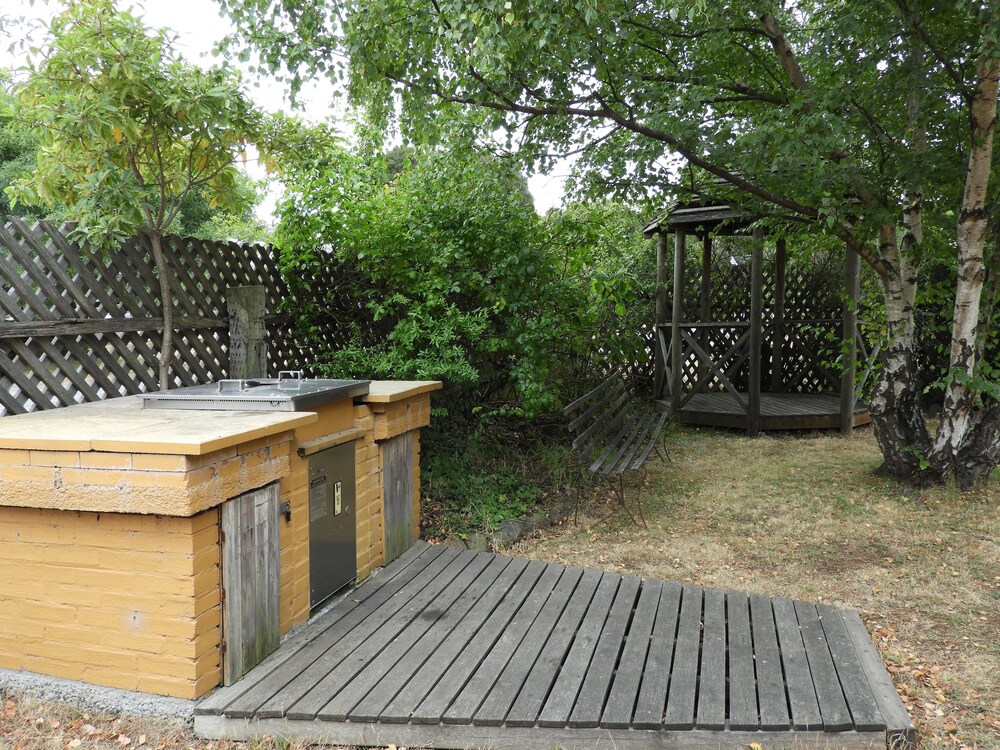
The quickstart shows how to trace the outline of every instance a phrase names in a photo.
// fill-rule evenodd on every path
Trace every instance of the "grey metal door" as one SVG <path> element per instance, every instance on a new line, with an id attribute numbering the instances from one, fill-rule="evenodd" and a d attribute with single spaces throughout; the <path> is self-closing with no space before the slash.
<path id="1" fill-rule="evenodd" d="M 233 498 L 222 504 L 220 522 L 222 535 L 223 639 L 225 646 L 223 661 L 223 684 L 231 685 L 278 647 L 279 639 L 279 600 L 280 596 L 279 539 L 279 485 L 275 483 Z"/>
<path id="2" fill-rule="evenodd" d="M 355 457 L 354 441 L 318 452 L 309 457 L 309 533 L 311 608 L 316 607 L 356 578 Z"/>

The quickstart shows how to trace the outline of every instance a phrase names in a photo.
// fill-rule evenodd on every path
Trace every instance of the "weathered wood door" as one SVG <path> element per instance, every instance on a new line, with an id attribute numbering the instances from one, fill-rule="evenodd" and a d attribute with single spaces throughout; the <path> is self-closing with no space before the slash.
<path id="1" fill-rule="evenodd" d="M 407 432 L 384 441 L 380 445 L 381 449 L 385 505 L 384 515 L 385 533 L 385 565 L 395 559 L 413 544 L 414 474 L 414 432 Z"/>
<path id="2" fill-rule="evenodd" d="M 279 639 L 279 485 L 274 483 L 263 488 L 243 494 L 224 503 L 221 507 L 223 610 L 223 685 L 231 685 L 278 647 Z"/>

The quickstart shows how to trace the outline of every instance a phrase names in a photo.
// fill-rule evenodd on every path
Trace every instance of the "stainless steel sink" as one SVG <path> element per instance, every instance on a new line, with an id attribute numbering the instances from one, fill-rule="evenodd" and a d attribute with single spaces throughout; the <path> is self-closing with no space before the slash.
<path id="1" fill-rule="evenodd" d="M 263 411 L 303 411 L 325 403 L 368 394 L 370 380 L 352 380 L 304 378 L 301 371 L 282 371 L 276 379 L 223 380 L 202 385 L 186 387 L 167 391 L 143 394 L 143 409 Z"/>

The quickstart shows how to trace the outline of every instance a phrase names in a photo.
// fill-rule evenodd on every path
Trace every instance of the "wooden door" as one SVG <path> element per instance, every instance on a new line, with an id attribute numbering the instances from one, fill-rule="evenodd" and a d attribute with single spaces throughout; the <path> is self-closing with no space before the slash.
<path id="1" fill-rule="evenodd" d="M 385 555 L 384 564 L 389 564 L 413 544 L 414 474 L 414 432 L 407 432 L 379 443 L 381 450 L 385 507 L 384 511 L 385 545 Z"/>
<path id="2" fill-rule="evenodd" d="M 279 639 L 279 484 L 274 483 L 263 488 L 246 493 L 224 503 L 221 508 L 223 611 L 223 685 L 231 685 L 278 647 Z"/>

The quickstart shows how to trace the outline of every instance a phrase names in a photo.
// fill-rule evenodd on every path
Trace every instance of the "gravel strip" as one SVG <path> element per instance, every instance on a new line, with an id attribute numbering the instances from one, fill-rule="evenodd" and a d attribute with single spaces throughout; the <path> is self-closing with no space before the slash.
<path id="1" fill-rule="evenodd" d="M 69 704 L 93 713 L 110 713 L 181 720 L 188 723 L 193 722 L 193 701 L 113 688 L 92 685 L 87 683 L 41 675 L 29 672 L 0 669 L 0 691 L 29 697 L 44 701 L 53 701 Z"/>

